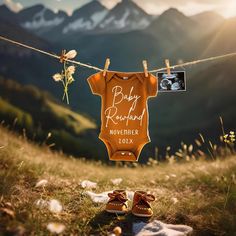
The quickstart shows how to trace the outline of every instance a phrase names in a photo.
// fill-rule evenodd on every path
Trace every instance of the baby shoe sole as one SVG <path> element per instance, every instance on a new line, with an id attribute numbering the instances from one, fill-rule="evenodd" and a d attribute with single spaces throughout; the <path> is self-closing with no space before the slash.
<path id="1" fill-rule="evenodd" d="M 140 217 L 152 217 L 152 215 L 141 214 L 135 213 L 132 212 L 133 215 Z"/>
<path id="2" fill-rule="evenodd" d="M 104 210 L 109 213 L 122 214 L 128 213 L 124 211 L 110 210 L 106 210 L 108 209 Z"/>

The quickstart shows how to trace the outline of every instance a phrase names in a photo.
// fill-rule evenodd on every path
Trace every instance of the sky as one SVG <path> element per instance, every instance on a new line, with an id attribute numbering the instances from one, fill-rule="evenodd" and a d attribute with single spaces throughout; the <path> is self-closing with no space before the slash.
<path id="1" fill-rule="evenodd" d="M 227 18 L 229 17 L 236 16 L 236 0 L 132 0 L 150 14 L 160 14 L 164 11 L 171 7 L 177 8 L 185 14 L 188 15 L 193 15 L 198 13 L 204 11 L 212 10 L 217 12 Z M 87 3 L 92 0 L 0 0 L 0 4 L 5 3 L 10 8 L 15 11 L 18 11 L 25 7 L 40 3 L 50 8 L 55 11 L 62 10 L 66 11 L 70 14 L 76 9 Z M 98 0 L 109 9 L 113 7 L 122 0 Z"/>

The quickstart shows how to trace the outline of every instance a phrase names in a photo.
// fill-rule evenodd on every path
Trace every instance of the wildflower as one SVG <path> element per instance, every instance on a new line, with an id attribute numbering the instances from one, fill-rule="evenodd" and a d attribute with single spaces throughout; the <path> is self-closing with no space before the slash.
<path id="1" fill-rule="evenodd" d="M 51 222 L 53 223 L 49 223 L 47 226 L 47 229 L 52 233 L 60 234 L 61 233 L 65 230 L 65 225 L 58 223 Z"/>
<path id="2" fill-rule="evenodd" d="M 230 131 L 230 135 L 229 136 L 231 140 L 231 142 L 234 142 L 235 140 L 235 135 L 234 131 Z"/>
<path id="3" fill-rule="evenodd" d="M 58 82 L 63 80 L 61 79 L 63 79 L 61 74 L 57 73 L 53 75 L 53 76 L 54 81 Z"/>
<path id="4" fill-rule="evenodd" d="M 68 104 L 69 104 L 68 89 L 69 83 L 70 85 L 73 81 L 74 83 L 74 78 L 72 76 L 75 72 L 75 66 L 72 65 L 72 66 L 67 67 L 67 60 L 75 58 L 77 54 L 77 51 L 75 50 L 70 50 L 70 51 L 66 53 L 66 50 L 62 50 L 62 52 L 60 58 L 60 62 L 63 63 L 63 69 L 60 75 L 59 73 L 58 73 L 53 76 L 53 78 L 56 82 L 61 81 L 63 85 L 64 89 L 64 92 L 62 100 L 64 100 L 66 97 L 67 103 Z"/>
<path id="5" fill-rule="evenodd" d="M 54 213 L 60 213 L 62 210 L 62 206 L 60 202 L 57 200 L 53 199 L 49 201 L 49 210 Z"/>
<path id="6" fill-rule="evenodd" d="M 72 75 L 73 74 L 75 73 L 75 66 L 69 66 L 67 69 L 68 74 Z"/>
<path id="7" fill-rule="evenodd" d="M 39 180 L 41 181 L 37 182 L 35 187 L 37 188 L 38 187 L 45 187 L 48 182 L 46 179 L 42 179 L 44 180 Z"/>
<path id="8" fill-rule="evenodd" d="M 76 57 L 77 53 L 77 51 L 75 50 L 71 50 L 65 54 L 65 57 L 68 59 L 72 59 Z"/>
<path id="9" fill-rule="evenodd" d="M 75 81 L 73 77 L 71 76 L 69 77 L 68 78 L 68 84 L 70 84 Z"/>
<path id="10" fill-rule="evenodd" d="M 235 140 L 235 135 L 234 131 L 230 131 L 230 133 L 229 134 L 225 134 L 223 137 L 224 142 L 230 144 L 234 144 Z"/>

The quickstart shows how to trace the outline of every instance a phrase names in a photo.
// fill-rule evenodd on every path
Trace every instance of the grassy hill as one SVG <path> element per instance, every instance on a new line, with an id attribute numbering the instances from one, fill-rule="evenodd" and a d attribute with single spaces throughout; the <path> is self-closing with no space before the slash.
<path id="1" fill-rule="evenodd" d="M 46 235 L 50 235 L 47 229 L 48 222 L 58 222 L 65 225 L 64 235 L 106 235 L 116 226 L 120 226 L 123 230 L 123 235 L 132 235 L 132 224 L 143 220 L 134 217 L 130 214 L 122 217 L 110 215 L 104 212 L 104 204 L 95 203 L 85 194 L 85 190 L 80 185 L 80 181 L 85 180 L 95 181 L 98 185 L 95 192 L 109 191 L 118 188 L 134 191 L 138 189 L 149 191 L 155 195 L 157 199 L 153 204 L 154 214 L 152 220 L 157 219 L 167 223 L 180 224 L 186 224 L 193 227 L 195 235 L 207 236 L 214 235 L 235 235 L 236 229 L 236 184 L 235 180 L 236 166 L 236 156 L 226 157 L 219 157 L 214 161 L 206 161 L 203 157 L 197 160 L 177 162 L 171 164 L 161 163 L 147 166 L 141 165 L 124 166 L 120 165 L 114 166 L 108 166 L 100 163 L 70 158 L 58 153 L 52 153 L 47 146 L 37 146 L 31 143 L 22 136 L 18 137 L 4 128 L 0 127 L 1 138 L 0 143 L 0 231 L 0 235 Z M 48 201 L 55 198 L 61 202 L 63 209 L 61 213 L 52 213 L 46 208 L 40 208 L 35 204 L 39 200 Z M 36 183 L 43 179 L 48 180 L 46 187 L 35 188 Z M 118 186 L 114 186 L 110 180 L 114 178 L 122 178 L 123 182 Z"/>
<path id="2" fill-rule="evenodd" d="M 46 92 L 43 92 L 33 86 L 23 86 L 14 81 L 8 80 L 0 79 L 0 120 L 21 132 L 23 131 L 30 138 L 36 141 L 49 143 L 57 149 L 61 149 L 68 153 L 72 153 L 75 155 L 90 155 L 94 154 L 89 143 L 94 139 L 96 141 L 96 125 L 92 120 L 92 119 L 78 113 L 73 112 L 67 107 L 62 105 Z"/>

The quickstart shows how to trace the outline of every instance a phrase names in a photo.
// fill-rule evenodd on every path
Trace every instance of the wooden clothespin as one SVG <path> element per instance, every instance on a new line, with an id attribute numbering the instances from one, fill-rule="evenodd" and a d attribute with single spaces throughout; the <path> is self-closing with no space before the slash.
<path id="1" fill-rule="evenodd" d="M 167 74 L 170 75 L 171 75 L 170 64 L 169 59 L 166 59 L 165 62 L 167 70 Z"/>
<path id="2" fill-rule="evenodd" d="M 142 64 L 143 62 L 144 74 L 145 72 L 145 77 L 148 77 L 148 69 L 147 62 L 148 61 L 144 60 L 143 60 Z"/>
<path id="3" fill-rule="evenodd" d="M 105 64 L 103 74 L 104 78 L 106 75 L 106 73 L 109 67 L 110 63 L 110 59 L 108 58 L 107 57 Z"/>
<path id="4" fill-rule="evenodd" d="M 59 61 L 60 59 L 60 63 L 63 63 L 66 59 L 66 55 L 65 57 L 66 51 L 67 50 L 62 50 L 60 57 Z"/>

